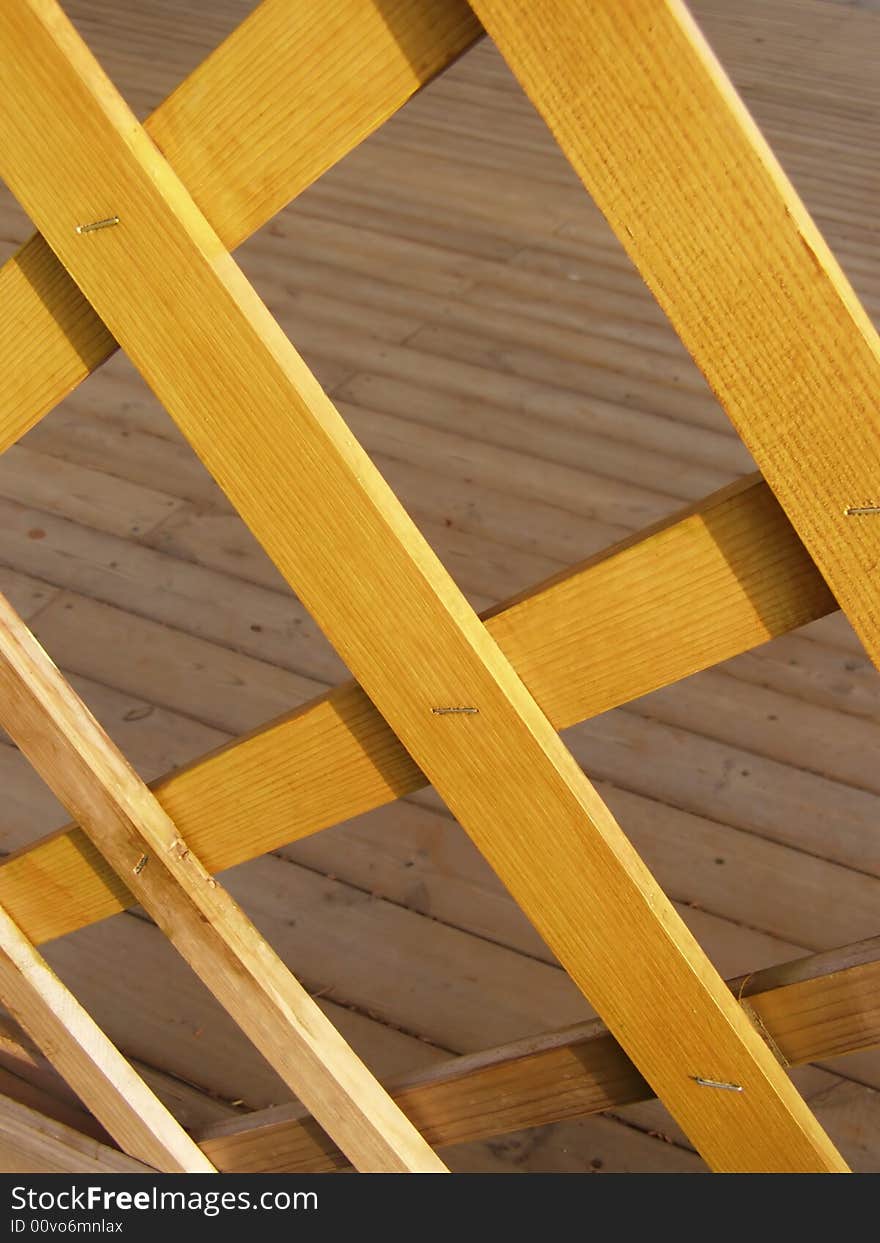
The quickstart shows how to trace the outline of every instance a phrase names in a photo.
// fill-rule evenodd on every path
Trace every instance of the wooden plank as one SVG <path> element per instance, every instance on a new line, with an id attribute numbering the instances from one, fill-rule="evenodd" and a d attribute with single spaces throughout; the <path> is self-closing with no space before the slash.
<path id="1" fill-rule="evenodd" d="M 285 1081 L 335 1135 L 358 1168 L 381 1171 L 439 1171 L 445 1168 L 225 891 L 210 877 L 165 813 L 66 682 L 4 599 L 0 599 L 0 721 L 117 873 L 125 877 L 145 909 Z M 58 1011 L 69 1007 L 56 989 L 53 1022 L 45 1011 L 50 982 L 44 974 L 40 982 L 43 1006 L 39 1007 L 8 979 L 14 1011 L 38 1038 L 59 1042 Z M 105 1101 L 104 1123 L 119 1128 L 142 1149 L 145 1136 L 133 1136 L 130 1123 Z M 34 975 L 35 967 L 7 929 L 5 953 L 16 952 L 16 965 Z M 64 1042 L 65 1073 L 73 1068 L 74 1049 Z M 94 1038 L 80 1017 L 81 1035 Z M 158 1101 L 147 1124 L 157 1121 Z M 92 1099 L 98 1086 L 87 1084 Z"/>
<path id="2" fill-rule="evenodd" d="M 151 1173 L 150 1168 L 106 1145 L 7 1097 L 0 1095 L 0 1166 L 5 1174 L 64 1173 Z"/>
<path id="3" fill-rule="evenodd" d="M 602 1022 L 593 1021 L 429 1067 L 390 1086 L 395 1099 L 431 1143 L 437 1147 L 488 1138 L 514 1130 L 561 1121 L 649 1099 L 653 1093 Z M 768 1039 L 787 1065 L 803 1064 L 880 1044 L 880 937 L 869 941 L 775 967 L 729 982 L 732 993 L 756 1014 Z M 301 1108 L 291 1104 L 212 1124 L 199 1135 L 202 1148 L 223 1172 L 277 1172 L 325 1171 L 346 1168 L 348 1163 Z"/>
<path id="4" fill-rule="evenodd" d="M 228 248 L 232 250 L 390 117 L 409 98 L 482 35 L 482 27 L 462 0 L 392 0 L 379 8 L 362 0 L 333 0 L 318 11 L 305 0 L 266 0 L 216 49 L 156 111 L 145 126 Z"/>
<path id="5" fill-rule="evenodd" d="M 0 20 L 5 39 L 0 78 L 20 108 L 0 121 L 3 173 L 10 186 L 317 620 L 360 682 L 581 987 L 605 1017 L 706 1158 L 718 1169 L 844 1171 L 842 1161 L 547 721 L 195 206 L 55 4 L 34 0 L 13 5 Z M 75 153 L 57 121 L 60 109 L 86 138 Z M 169 306 L 163 272 L 185 273 Z M 736 1083 L 738 1092 L 706 1090 L 700 1078 Z M 277 464 L 285 458 L 298 464 L 295 489 Z M 110 216 L 115 226 L 82 234 L 83 224 Z M 460 705 L 477 707 L 476 713 L 437 714 Z M 125 305 L 134 281 L 140 296 Z"/>
<path id="6" fill-rule="evenodd" d="M 2 908 L 0 908 L 0 1000 L 45 1051 L 51 1062 L 126 1153 L 164 1172 L 214 1172 L 211 1163 L 55 974 Z"/>
<path id="7" fill-rule="evenodd" d="M 854 516 L 849 509 L 875 504 L 880 462 L 880 419 L 875 398 L 880 380 L 880 340 L 825 241 L 680 0 L 574 1 L 472 0 L 475 9 L 672 322 L 757 461 L 874 660 L 880 660 L 880 614 L 875 573 L 880 553 L 880 524 L 876 515 Z"/>
<path id="8" fill-rule="evenodd" d="M 146 122 L 146 130 L 176 170 L 226 246 L 234 248 L 374 130 L 481 35 L 482 29 L 464 0 L 392 0 L 379 8 L 368 0 L 337 0 L 317 6 L 306 0 L 265 0 L 160 106 Z M 36 234 L 0 271 L 0 452 L 10 446 L 116 349 L 114 339 L 40 236 Z"/>
<path id="9" fill-rule="evenodd" d="M 765 484 L 753 476 L 492 611 L 485 624 L 558 730 L 670 683 L 834 610 L 836 603 Z M 156 783 L 156 795 L 210 872 L 218 872 L 412 792 L 426 781 L 365 694 L 350 682 Z M 71 826 L 0 862 L 0 898 L 34 942 L 46 941 L 125 909 L 134 899 L 80 830 Z"/>
<path id="10" fill-rule="evenodd" d="M 730 985 L 739 996 L 747 1000 L 783 1057 L 793 1065 L 830 1058 L 876 1047 L 880 1042 L 880 938 L 872 938 L 853 945 L 825 952 L 743 977 Z"/>

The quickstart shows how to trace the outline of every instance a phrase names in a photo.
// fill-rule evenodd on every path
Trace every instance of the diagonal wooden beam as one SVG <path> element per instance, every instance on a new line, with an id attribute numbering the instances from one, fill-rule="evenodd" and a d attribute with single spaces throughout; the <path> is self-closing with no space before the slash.
<path id="1" fill-rule="evenodd" d="M 126 1153 L 164 1172 L 214 1173 L 212 1164 L 74 997 L 5 912 L 0 907 L 0 1001 L 45 1052 L 48 1059 Z"/>
<path id="2" fill-rule="evenodd" d="M 155 111 L 144 125 L 228 249 L 232 250 L 372 132 L 483 33 L 466 0 L 326 0 L 265 0 Z M 0 269 L 0 453 L 9 447 L 117 349 L 115 340 L 38 234 Z"/>
<path id="3" fill-rule="evenodd" d="M 0 113 L 0 168 L 14 193 L 346 661 L 353 674 L 710 1164 L 721 1170 L 843 1171 L 844 1163 L 521 682 L 167 165 L 52 0 L 18 0 L 0 8 L 0 86 L 17 107 Z M 83 225 L 107 217 L 119 225 L 83 233 Z M 734 1084 L 735 1090 L 714 1090 L 706 1081 Z"/>
<path id="4" fill-rule="evenodd" d="M 437 1147 L 485 1139 L 512 1131 L 575 1118 L 652 1098 L 651 1089 L 601 1022 L 592 1021 L 430 1067 L 389 1086 L 394 1098 L 432 1144 Z M 880 937 L 875 939 L 777 966 L 728 982 L 732 993 L 757 1019 L 785 1065 L 799 1065 L 880 1045 Z M 201 1147 L 223 1172 L 315 1172 L 348 1168 L 344 1158 L 299 1105 L 272 1108 L 213 1124 L 199 1135 Z"/>
<path id="5" fill-rule="evenodd" d="M 63 804 L 74 815 L 118 875 L 124 876 L 147 912 L 287 1084 L 308 1105 L 359 1169 L 384 1172 L 439 1172 L 445 1168 L 231 898 L 206 871 L 154 797 L 111 742 L 4 598 L 0 595 L 0 722 Z M 38 959 L 10 919 L 0 919 L 0 944 L 8 962 L 0 964 L 0 985 L 7 986 L 13 1011 L 38 1042 L 51 1047 L 61 1069 L 100 1110 L 101 1120 L 145 1155 L 148 1148 L 166 1169 L 172 1156 L 180 1170 L 185 1136 L 169 1137 L 170 1116 L 118 1054 L 112 1067 L 106 1043 L 99 1048 L 94 1025 Z M 131 1114 L 139 1104 L 145 1111 L 140 1130 Z"/>
<path id="6" fill-rule="evenodd" d="M 758 463 L 876 664 L 880 661 L 880 595 L 876 585 L 880 554 L 880 341 L 858 299 L 785 174 L 680 0 L 472 0 L 472 5 L 667 314 Z"/>
<path id="7" fill-rule="evenodd" d="M 679 680 L 835 610 L 835 601 L 766 485 L 752 475 L 486 614 L 486 626 L 558 730 Z M 358 686 L 352 681 L 155 783 L 156 795 L 212 874 L 418 790 L 427 780 Z M 32 939 L 41 943 L 126 909 L 135 899 L 79 829 L 69 826 L 0 862 L 0 897 Z"/>

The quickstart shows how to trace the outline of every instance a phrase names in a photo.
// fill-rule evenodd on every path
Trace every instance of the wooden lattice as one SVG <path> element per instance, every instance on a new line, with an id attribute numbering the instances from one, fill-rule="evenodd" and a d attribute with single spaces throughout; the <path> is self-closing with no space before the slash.
<path id="1" fill-rule="evenodd" d="M 657 1094 L 715 1170 L 841 1171 L 847 1167 L 787 1077 L 786 1066 L 865 1047 L 880 1041 L 880 963 L 873 942 L 724 984 L 559 738 L 557 731 L 843 607 L 875 662 L 880 650 L 876 579 L 880 547 L 877 420 L 878 340 L 843 274 L 681 3 L 657 0 L 266 0 L 141 127 L 53 0 L 6 0 L 0 7 L 0 172 L 40 231 L 0 272 L 0 450 L 10 446 L 121 345 L 357 678 L 158 783 L 152 792 L 140 781 L 9 606 L 0 606 L 0 719 L 75 821 L 0 865 L 0 997 L 127 1155 L 160 1170 L 444 1170 L 432 1147 L 591 1112 Z M 478 619 L 228 253 L 378 126 L 485 31 L 491 35 L 692 354 L 763 471 Z M 213 877 L 216 872 L 397 798 L 431 782 L 604 1020 L 458 1061 L 383 1090 Z M 141 904 L 304 1104 L 233 1120 L 200 1137 L 187 1134 L 47 967 L 34 946 L 137 904 Z M 29 1110 L 7 1102 L 2 1124 L 29 1131 Z"/>

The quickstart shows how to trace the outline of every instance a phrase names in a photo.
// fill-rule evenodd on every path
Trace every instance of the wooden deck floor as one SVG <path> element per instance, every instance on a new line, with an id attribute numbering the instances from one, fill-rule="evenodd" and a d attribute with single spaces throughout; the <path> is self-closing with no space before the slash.
<path id="1" fill-rule="evenodd" d="M 241 263 L 474 604 L 489 605 L 750 470 L 750 460 L 694 367 L 493 48 L 484 42 L 241 250 Z M 126 753 L 150 779 L 309 697 L 345 671 L 125 359 L 117 356 L 0 461 L 0 582 Z M 880 932 L 880 705 L 876 675 L 839 615 L 569 732 L 568 741 L 719 968 L 731 975 Z M 581 1019 L 589 1010 L 436 798 L 425 793 L 236 870 L 226 878 L 236 896 L 373 1067 L 384 1075 Z M 877 247 L 880 10 L 826 0 L 698 0 L 692 7 L 873 314 L 880 308 L 880 254 Z M 49 946 L 50 960 L 128 1054 L 218 1095 L 216 1114 L 283 1101 L 288 1093 L 144 917 L 128 913 Z M 66 8 L 142 116 L 241 19 L 248 0 L 68 0 Z M 647 1106 L 450 1151 L 454 1170 L 697 1171 L 704 1167 L 659 1105 Z M 856 1169 L 880 1170 L 880 1055 L 861 1055 L 795 1073 L 819 1117 Z M 2 849 L 34 840 L 65 817 L 15 749 L 0 745 Z M 27 235 L 27 222 L 5 196 L 0 204 L 2 257 Z M 181 1086 L 181 1113 L 197 1108 Z"/>

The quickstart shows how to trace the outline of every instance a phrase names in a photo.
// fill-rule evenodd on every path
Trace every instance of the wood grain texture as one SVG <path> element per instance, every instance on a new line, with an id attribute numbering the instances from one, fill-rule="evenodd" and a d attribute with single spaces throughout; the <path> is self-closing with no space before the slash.
<path id="1" fill-rule="evenodd" d="M 0 120 L 3 172 L 8 184 L 329 637 L 368 694 L 708 1161 L 718 1169 L 836 1171 L 846 1166 L 520 681 L 191 200 L 54 3 L 37 0 L 12 5 L 0 20 L 6 43 L 0 65 L 3 87 L 21 106 Z M 119 226 L 81 236 L 78 225 L 112 214 Z M 706 1091 L 696 1080 L 700 1076 L 741 1084 L 741 1092 Z M 74 151 L 58 122 L 59 109 L 84 140 Z M 474 715 L 436 716 L 436 708 L 475 705 Z M 163 272 L 182 274 L 170 303 Z M 296 487 L 279 464 L 296 461 Z"/>
<path id="2" fill-rule="evenodd" d="M 880 938 L 873 938 L 845 948 L 829 951 L 745 977 L 733 984 L 734 991 L 749 1003 L 784 1058 L 793 1065 L 828 1058 L 875 1047 L 880 1040 Z"/>
<path id="3" fill-rule="evenodd" d="M 465 0 L 336 0 L 316 6 L 308 0 L 264 0 L 237 30 L 149 117 L 145 129 L 173 166 L 228 249 L 234 248 L 396 111 L 412 95 L 483 33 Z M 40 236 L 35 234 L 0 272 L 0 453 L 16 441 L 116 349 L 116 342 Z"/>
<path id="4" fill-rule="evenodd" d="M 0 1164 L 5 1174 L 63 1173 L 114 1174 L 152 1173 L 150 1167 L 8 1097 L 0 1096 Z"/>
<path id="5" fill-rule="evenodd" d="M 680 0 L 540 0 L 474 0 L 473 6 L 680 335 L 778 497 L 876 664 L 880 658 L 880 605 L 876 588 L 880 527 L 876 516 L 847 516 L 848 507 L 875 504 L 880 465 L 880 418 L 876 397 L 880 380 L 880 341 L 850 285 L 791 184 Z"/>
<path id="6" fill-rule="evenodd" d="M 490 612 L 486 625 L 557 730 L 606 711 L 824 615 L 837 606 L 765 483 L 755 476 L 735 485 Z M 218 872 L 412 792 L 427 781 L 357 684 L 349 682 L 159 781 L 154 788 L 158 798 L 210 872 Z M 32 939 L 41 943 L 116 913 L 133 904 L 132 894 L 77 827 L 52 834 L 0 863 L 0 897 Z"/>
<path id="7" fill-rule="evenodd" d="M 73 813 L 117 874 L 123 875 L 153 919 L 292 1090 L 315 1112 L 359 1170 L 436 1172 L 445 1168 L 223 888 L 218 885 L 180 836 L 176 827 L 60 674 L 4 598 L 0 597 L 0 721 L 65 807 Z M 36 959 L 8 920 L 1 947 L 32 983 L 29 993 L 13 972 L 0 974 L 15 1013 L 37 1040 L 58 1052 L 60 1068 L 71 1072 L 103 1109 L 99 1116 L 113 1133 L 120 1131 L 143 1156 L 147 1147 L 167 1165 L 171 1152 L 165 1111 L 141 1083 L 144 1129 L 135 1132 L 130 1114 L 137 1077 L 119 1058 L 113 1069 L 117 1087 L 112 1101 L 75 1045 L 87 1040 L 106 1074 L 111 1055 L 98 1045 L 100 1035 L 55 979 Z M 144 1134 L 164 1125 L 162 1153 L 158 1148 L 159 1136 Z M 180 1169 L 183 1140 L 180 1136 L 173 1156 Z"/>
<path id="8" fill-rule="evenodd" d="M 409 98 L 483 34 L 466 0 L 333 0 L 317 8 L 306 0 L 264 0 L 230 37 L 160 106 L 145 127 L 228 249 L 233 249 L 390 117 Z"/>
<path id="9" fill-rule="evenodd" d="M 443 1147 L 620 1107 L 651 1098 L 650 1088 L 605 1027 L 596 1020 L 434 1066 L 389 1086 L 396 1100 L 433 1146 Z M 880 1045 L 880 937 L 866 942 L 775 967 L 728 982 L 732 994 L 759 1017 L 766 1036 L 787 1066 L 800 1064 Z M 198 1138 L 203 1149 L 224 1172 L 276 1172 L 325 1171 L 348 1168 L 343 1156 L 299 1106 L 284 1106 L 212 1124 Z"/>
<path id="10" fill-rule="evenodd" d="M 93 1114 L 126 1153 L 164 1172 L 212 1173 L 215 1168 L 56 975 L 0 907 L 0 999 L 7 1010 L 14 1015 Z"/>

